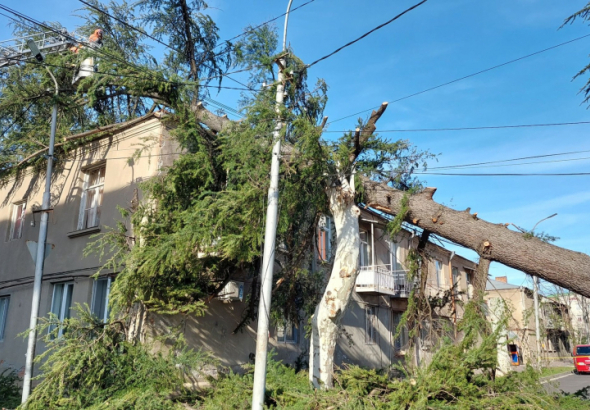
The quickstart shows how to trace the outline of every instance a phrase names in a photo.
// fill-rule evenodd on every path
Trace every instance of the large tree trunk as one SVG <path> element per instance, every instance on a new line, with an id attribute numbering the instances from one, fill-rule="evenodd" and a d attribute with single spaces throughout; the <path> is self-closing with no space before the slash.
<path id="1" fill-rule="evenodd" d="M 590 255 L 561 248 L 522 233 L 509 230 L 506 224 L 493 224 L 479 219 L 476 214 L 471 214 L 469 208 L 464 211 L 457 211 L 435 202 L 432 198 L 436 188 L 427 188 L 424 192 L 410 196 L 409 209 L 405 216 L 405 220 L 410 223 L 475 251 L 483 258 L 490 261 L 495 261 L 586 296 L 590 297 Z M 405 192 L 393 189 L 385 184 L 376 182 L 365 178 L 363 182 L 365 193 L 365 204 L 388 214 L 396 214 L 401 211 L 401 201 Z"/>
<path id="2" fill-rule="evenodd" d="M 310 380 L 316 388 L 330 388 L 333 384 L 333 362 L 339 327 L 344 313 L 349 302 L 359 269 L 359 250 L 360 246 L 359 221 L 360 211 L 355 202 L 354 184 L 348 184 L 345 178 L 341 178 L 342 185 L 329 190 L 330 208 L 336 231 L 337 242 L 334 262 L 331 274 L 323 296 L 315 311 L 312 321 L 312 336 L 310 344 Z"/>

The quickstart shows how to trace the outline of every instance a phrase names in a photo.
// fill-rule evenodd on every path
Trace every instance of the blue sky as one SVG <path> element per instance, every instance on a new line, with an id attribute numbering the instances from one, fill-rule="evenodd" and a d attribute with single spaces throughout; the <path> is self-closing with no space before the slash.
<path id="1" fill-rule="evenodd" d="M 585 5 L 587 1 L 516 0 L 476 1 L 460 0 L 431 0 L 388 26 L 310 69 L 309 79 L 324 78 L 329 86 L 329 101 L 326 114 L 334 120 L 425 89 L 590 33 L 588 26 L 581 22 L 557 30 L 565 18 Z M 579 91 L 586 79 L 571 79 L 589 61 L 590 37 L 510 65 L 392 104 L 378 124 L 378 129 L 439 128 L 589 121 L 590 117 Z M 495 223 L 512 223 L 531 229 L 538 220 L 555 213 L 559 215 L 543 223 L 537 228 L 560 238 L 556 245 L 590 254 L 588 223 L 590 219 L 590 176 L 546 177 L 465 177 L 424 175 L 425 185 L 438 187 L 435 200 L 458 209 L 469 207 L 482 218 Z M 382 134 L 391 138 L 406 138 L 419 147 L 441 155 L 431 166 L 453 165 L 574 151 L 590 151 L 589 125 L 560 127 Z M 376 0 L 369 2 L 317 0 L 291 14 L 288 41 L 300 58 L 309 63 L 389 19 L 416 2 Z M 222 39 L 233 37 L 249 24 L 256 25 L 284 12 L 288 1 L 251 0 L 245 1 L 210 0 L 211 12 L 220 28 Z M 48 3 L 30 0 L 19 1 L 9 0 L 5 4 L 40 20 L 59 21 L 71 30 L 80 22 L 73 15 L 83 4 L 72 0 Z M 590 159 L 532 165 L 478 168 L 452 172 L 499 173 L 547 173 L 590 172 Z M 512 283 L 521 284 L 525 278 L 523 274 L 498 264 L 492 264 L 492 276 L 507 275 Z M 348 130 L 357 123 L 355 117 L 329 124 L 329 130 Z M 213 98 L 235 107 L 238 95 L 225 91 Z M 0 39 L 10 39 L 10 30 L 3 24 L 0 29 Z M 590 157 L 589 152 L 553 158 L 566 159 Z M 473 253 L 459 249 L 461 255 L 476 258 Z M 293 8 L 301 4 L 304 0 L 294 0 Z M 282 18 L 278 23 L 282 33 Z"/>

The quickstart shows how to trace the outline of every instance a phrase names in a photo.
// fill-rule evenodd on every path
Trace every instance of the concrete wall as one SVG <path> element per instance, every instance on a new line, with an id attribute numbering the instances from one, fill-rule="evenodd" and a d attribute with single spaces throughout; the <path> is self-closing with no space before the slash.
<path id="1" fill-rule="evenodd" d="M 90 238 L 90 233 L 73 237 L 71 233 L 76 232 L 82 191 L 85 167 L 102 162 L 106 164 L 100 231 L 104 232 L 107 226 L 114 227 L 117 221 L 122 219 L 117 207 L 129 207 L 139 183 L 157 174 L 163 165 L 171 160 L 172 155 L 160 155 L 177 151 L 177 146 L 170 139 L 168 131 L 156 116 L 152 115 L 147 119 L 112 135 L 95 140 L 72 152 L 65 161 L 59 162 L 52 181 L 52 205 L 54 209 L 49 215 L 49 221 L 47 242 L 54 245 L 45 262 L 40 309 L 40 316 L 47 315 L 51 307 L 53 284 L 74 281 L 72 307 L 76 304 L 91 304 L 93 281 L 89 276 L 94 274 L 101 263 L 96 255 L 83 258 L 83 252 L 87 245 L 96 239 Z M 26 341 L 17 335 L 28 328 L 31 308 L 32 286 L 35 266 L 26 245 L 26 241 L 38 241 L 40 213 L 32 213 L 33 209 L 41 207 L 45 175 L 28 171 L 23 177 L 12 180 L 0 190 L 0 271 L 0 296 L 10 296 L 4 339 L 0 344 L 0 367 L 23 368 L 25 360 Z M 9 240 L 13 203 L 26 199 L 27 204 L 21 239 Z M 142 158 L 129 161 L 134 152 L 142 148 Z M 38 343 L 37 354 L 43 350 L 43 343 Z"/>

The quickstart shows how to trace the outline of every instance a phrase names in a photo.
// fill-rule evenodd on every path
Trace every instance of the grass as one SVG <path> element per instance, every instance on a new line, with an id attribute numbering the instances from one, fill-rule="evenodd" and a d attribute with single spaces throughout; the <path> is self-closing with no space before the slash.
<path id="1" fill-rule="evenodd" d="M 542 369 L 541 372 L 541 377 L 546 377 L 561 373 L 569 372 L 573 370 L 574 366 L 564 366 L 560 367 L 547 367 Z"/>

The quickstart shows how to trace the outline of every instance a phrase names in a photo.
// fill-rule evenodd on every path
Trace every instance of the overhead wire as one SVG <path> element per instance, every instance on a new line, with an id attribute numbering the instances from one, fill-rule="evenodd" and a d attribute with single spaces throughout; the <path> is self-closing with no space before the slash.
<path id="1" fill-rule="evenodd" d="M 77 0 L 95 10 L 115 20 L 127 27 L 140 33 L 145 36 L 174 51 L 180 54 L 185 54 L 183 50 L 178 49 L 163 41 L 149 34 L 144 30 L 134 26 L 128 23 L 123 20 L 111 15 L 106 11 L 99 8 L 89 3 L 84 0 Z M 255 90 L 239 81 L 234 79 L 227 74 L 219 75 L 224 76 L 233 81 L 247 88 L 252 91 L 256 91 Z M 204 63 L 201 63 L 206 67 L 213 69 L 214 68 Z"/>
<path id="2" fill-rule="evenodd" d="M 548 123 L 528 124 L 505 125 L 487 126 L 461 127 L 438 128 L 404 129 L 387 129 L 377 131 L 380 133 L 394 133 L 417 132 L 435 132 L 458 131 L 477 130 L 500 129 L 523 128 L 546 127 L 568 126 L 577 125 L 586 125 L 590 124 L 590 121 L 579 121 L 575 122 Z M 325 130 L 324 133 L 342 133 L 351 132 L 351 130 Z"/>
<path id="3" fill-rule="evenodd" d="M 513 63 L 529 58 L 565 45 L 590 37 L 590 33 L 558 44 L 508 61 L 461 77 L 423 90 L 418 92 L 413 93 L 389 102 L 391 104 L 419 95 L 423 94 L 454 83 L 476 76 Z M 327 124 L 333 123 L 379 108 L 379 106 L 375 106 L 370 108 L 345 116 L 329 122 Z"/>
<path id="4" fill-rule="evenodd" d="M 514 177 L 529 176 L 546 176 L 550 177 L 561 176 L 590 176 L 590 172 L 566 173 L 442 173 L 434 172 L 436 173 L 424 172 L 415 172 L 414 175 L 427 175 L 450 176 L 455 176 L 478 177 L 506 177 L 510 176 Z"/>
<path id="5" fill-rule="evenodd" d="M 429 170 L 438 169 L 443 169 L 465 167 L 501 163 L 517 161 L 531 159 L 552 157 L 584 153 L 590 152 L 590 150 L 582 150 L 578 151 L 574 151 L 555 153 L 538 155 L 521 157 L 499 160 L 489 161 L 474 163 L 456 165 L 435 167 L 430 167 Z"/>
<path id="6" fill-rule="evenodd" d="M 0 8 L 18 17 L 31 23 L 44 28 L 58 35 L 63 36 L 78 43 L 85 43 L 75 38 L 69 34 L 65 34 L 46 24 L 38 21 L 31 17 L 0 4 Z M 154 73 L 125 60 L 105 52 L 99 48 L 90 47 L 87 43 L 86 45 L 97 53 L 122 63 L 134 69 L 139 73 L 146 74 L 149 76 L 154 77 Z M 157 80 L 177 85 L 182 83 L 178 82 L 162 79 L 164 78 L 158 78 Z M 213 76 L 203 79 L 198 80 L 201 81 L 208 79 L 223 77 L 225 75 L 216 75 L 218 76 Z M 248 70 L 247 68 L 240 70 L 234 71 L 234 73 Z M 104 73 L 102 74 L 118 76 L 114 74 Z M 189 85 L 199 85 L 196 83 L 192 83 Z M 250 88 L 246 86 L 251 91 L 257 91 Z M 133 76 L 127 75 L 125 77 L 131 77 Z M 10 17 L 13 20 L 18 21 Z"/>
<path id="7" fill-rule="evenodd" d="M 314 61 L 306 66 L 307 69 L 318 63 L 334 55 L 344 49 L 352 45 L 366 37 L 376 31 L 386 26 L 428 1 L 429 0 L 423 0 L 418 3 L 410 7 L 384 23 L 381 24 L 367 32 L 362 35 L 354 40 L 349 42 L 338 48 L 332 52 Z"/>

